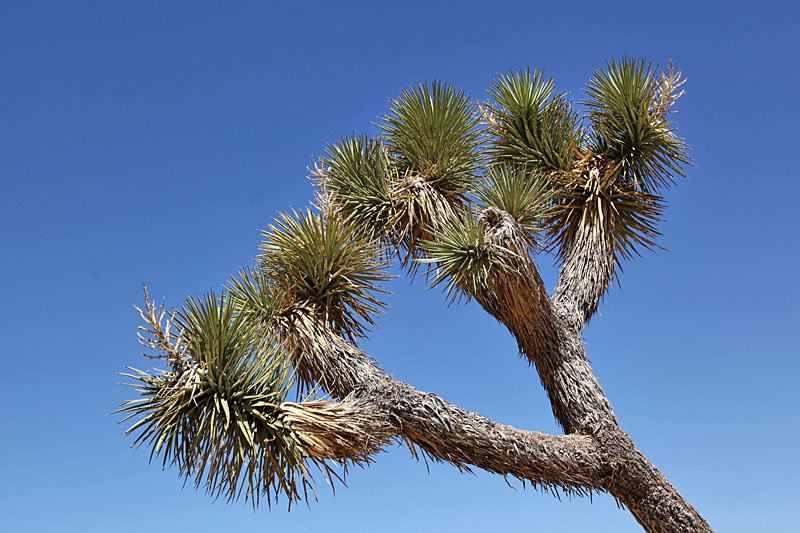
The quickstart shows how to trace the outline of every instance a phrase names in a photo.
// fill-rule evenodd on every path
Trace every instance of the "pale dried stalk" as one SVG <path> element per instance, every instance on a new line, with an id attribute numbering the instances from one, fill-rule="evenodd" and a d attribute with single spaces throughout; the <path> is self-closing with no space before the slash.
<path id="1" fill-rule="evenodd" d="M 675 69 L 672 60 L 670 60 L 670 65 L 666 71 L 661 74 L 659 86 L 656 93 L 650 113 L 653 118 L 654 123 L 663 121 L 667 114 L 673 112 L 677 112 L 670 109 L 676 102 L 680 98 L 685 94 L 685 90 L 677 91 L 685 84 L 688 79 L 682 77 L 681 71 Z"/>
<path id="2" fill-rule="evenodd" d="M 174 321 L 174 314 L 167 317 L 164 301 L 160 306 L 156 307 L 155 301 L 150 301 L 147 286 L 143 283 L 143 288 L 145 300 L 145 309 L 134 306 L 147 326 L 138 326 L 137 337 L 140 344 L 147 349 L 155 351 L 155 355 L 148 353 L 141 354 L 149 359 L 165 359 L 170 366 L 172 371 L 160 371 L 168 380 L 159 393 L 159 397 L 168 397 L 176 391 L 183 389 L 191 390 L 193 397 L 204 372 L 206 371 L 204 363 L 199 363 L 191 359 L 188 353 L 188 346 L 182 330 L 173 343 L 171 331 Z"/>
<path id="3" fill-rule="evenodd" d="M 330 171 L 330 167 L 326 167 L 316 158 L 312 155 L 314 169 L 308 169 L 309 173 L 309 179 L 314 186 L 314 197 L 312 204 L 325 217 L 331 216 L 334 210 L 333 198 L 333 193 L 328 186 L 328 175 Z"/>
<path id="4" fill-rule="evenodd" d="M 183 336 L 182 330 L 173 344 L 171 337 L 171 330 L 175 317 L 171 315 L 165 320 L 166 314 L 164 301 L 158 308 L 154 301 L 150 301 L 147 287 L 143 284 L 145 300 L 145 310 L 134 306 L 147 326 L 138 326 L 137 337 L 141 345 L 148 349 L 156 351 L 156 356 L 144 352 L 144 356 L 153 359 L 166 359 L 173 367 L 180 366 L 187 357 L 187 348 Z"/>

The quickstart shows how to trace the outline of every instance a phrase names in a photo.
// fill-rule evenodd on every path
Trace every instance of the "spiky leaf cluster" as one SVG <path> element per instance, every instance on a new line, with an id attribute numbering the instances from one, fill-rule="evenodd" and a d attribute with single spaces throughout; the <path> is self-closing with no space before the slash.
<path id="1" fill-rule="evenodd" d="M 284 300 L 269 278 L 253 268 L 241 269 L 237 276 L 231 278 L 225 285 L 227 300 L 236 313 L 242 317 L 263 336 L 277 339 L 274 326 L 283 311 Z"/>
<path id="2" fill-rule="evenodd" d="M 642 249 L 649 249 L 656 246 L 655 240 L 659 235 L 657 224 L 661 219 L 664 207 L 660 197 L 642 192 L 631 184 L 620 182 L 614 168 L 601 172 L 603 158 L 590 156 L 584 159 L 573 172 L 561 174 L 553 179 L 556 186 L 554 201 L 547 218 L 549 239 L 561 260 L 576 246 L 591 248 L 607 241 L 613 247 L 614 259 L 618 264 L 622 259 L 630 259 Z M 593 254 L 606 253 L 594 249 L 585 249 L 582 253 Z"/>
<path id="3" fill-rule="evenodd" d="M 334 143 L 329 144 L 321 161 L 322 166 L 316 174 L 317 180 L 329 196 L 326 200 L 331 202 L 333 208 L 342 214 L 349 224 L 360 227 L 365 233 L 380 237 L 391 228 L 395 214 L 393 206 L 393 189 L 397 181 L 396 170 L 394 162 L 381 143 L 370 139 L 364 135 L 342 138 Z"/>
<path id="4" fill-rule="evenodd" d="M 562 94 L 554 94 L 554 83 L 539 71 L 512 73 L 494 81 L 489 91 L 495 102 L 484 110 L 491 134 L 491 151 L 495 160 L 526 165 L 541 170 L 553 207 L 546 214 L 550 244 L 564 258 L 568 250 L 579 242 L 588 245 L 594 237 L 612 242 L 616 261 L 639 253 L 639 249 L 652 247 L 658 234 L 656 228 L 663 210 L 663 202 L 656 194 L 659 188 L 670 183 L 673 175 L 682 175 L 681 166 L 689 162 L 686 145 L 675 136 L 673 124 L 668 120 L 671 106 L 682 93 L 676 92 L 683 82 L 672 69 L 661 75 L 651 66 L 642 61 L 625 59 L 609 63 L 606 69 L 597 71 L 587 85 L 589 130 L 584 130 L 580 119 Z"/>
<path id="5" fill-rule="evenodd" d="M 632 184 L 642 192 L 652 194 L 671 184 L 675 175 L 683 176 L 681 166 L 689 163 L 688 148 L 684 141 L 675 135 L 673 123 L 668 120 L 669 107 L 683 93 L 674 93 L 682 83 L 679 75 L 675 78 L 672 73 L 659 75 L 652 65 L 643 60 L 624 58 L 620 62 L 612 61 L 603 69 L 597 70 L 587 84 L 586 92 L 588 97 L 584 102 L 588 109 L 593 132 L 592 139 L 592 150 L 598 154 L 604 154 L 609 161 L 620 164 L 620 179 L 625 183 Z"/>
<path id="6" fill-rule="evenodd" d="M 529 244 L 533 249 L 537 249 L 541 240 L 540 236 L 547 220 L 550 209 L 551 195 L 548 177 L 536 170 L 529 170 L 523 166 L 500 165 L 490 168 L 485 177 L 475 188 L 474 194 L 478 201 L 486 207 L 494 207 L 507 213 L 523 227 L 529 237 Z"/>
<path id="7" fill-rule="evenodd" d="M 590 278 L 604 290 L 614 274 L 614 262 L 653 246 L 664 205 L 657 194 L 689 161 L 683 141 L 677 138 L 668 117 L 683 80 L 671 70 L 660 75 L 647 63 L 625 58 L 597 71 L 587 86 L 588 130 L 564 95 L 555 93 L 553 80 L 528 70 L 498 77 L 489 90 L 493 102 L 481 109 L 489 132 L 481 132 L 475 106 L 464 93 L 440 82 L 417 85 L 394 99 L 380 125 L 383 134 L 379 141 L 356 135 L 329 144 L 315 172 L 323 215 L 304 212 L 279 215 L 263 234 L 257 267 L 228 282 L 225 295 L 188 300 L 175 317 L 176 330 L 162 329 L 153 305 L 143 314 L 155 337 L 143 344 L 162 352 L 170 370 L 128 373 L 142 398 L 125 403 L 120 411 L 139 419 L 128 432 L 139 432 L 135 445 L 149 444 L 154 455 L 218 497 L 272 500 L 282 493 L 292 501 L 305 497 L 311 478 L 308 467 L 317 466 L 327 477 L 334 475 L 322 458 L 332 458 L 340 464 L 365 461 L 395 434 L 363 406 L 322 402 L 284 403 L 289 388 L 300 394 L 319 385 L 320 373 L 302 368 L 314 346 L 291 343 L 293 332 L 314 339 L 319 318 L 350 341 L 363 336 L 385 305 L 377 297 L 388 277 L 386 245 L 394 246 L 413 273 L 421 262 L 428 263 L 431 286 L 443 285 L 451 300 L 474 296 L 484 304 L 492 298 L 508 308 L 522 307 L 514 283 L 503 285 L 503 274 L 526 274 L 527 254 L 537 248 L 544 225 L 548 241 L 577 280 Z M 294 351 L 287 354 L 282 341 Z M 483 207 L 479 216 L 474 201 Z"/>
<path id="8" fill-rule="evenodd" d="M 493 81 L 488 91 L 494 102 L 485 109 L 485 120 L 489 125 L 493 136 L 491 140 L 491 154 L 496 161 L 523 165 L 543 171 L 569 170 L 575 157 L 575 149 L 583 142 L 579 116 L 563 94 L 554 94 L 554 82 L 552 78 L 546 80 L 541 70 L 526 70 L 501 76 Z"/>
<path id="9" fill-rule="evenodd" d="M 401 176 L 416 176 L 433 185 L 439 193 L 453 201 L 459 201 L 463 193 L 475 176 L 481 157 L 479 148 L 481 140 L 476 106 L 470 101 L 469 96 L 445 83 L 436 82 L 420 84 L 415 88 L 403 90 L 399 96 L 391 101 L 388 113 L 380 124 L 387 147 L 397 159 L 398 169 Z"/>
<path id="10" fill-rule="evenodd" d="M 308 211 L 302 213 L 282 214 L 262 234 L 264 241 L 258 246 L 262 253 L 259 257 L 261 272 L 274 283 L 276 289 L 284 298 L 284 305 L 298 304 L 311 307 L 339 333 L 352 340 L 365 335 L 366 327 L 374 325 L 374 317 L 385 307 L 376 294 L 386 292 L 380 284 L 390 278 L 385 271 L 388 265 L 378 242 L 362 234 L 361 229 L 336 217 L 326 218 Z"/>
<path id="11" fill-rule="evenodd" d="M 452 216 L 444 220 L 434 233 L 434 239 L 422 243 L 428 256 L 421 261 L 432 264 L 430 282 L 431 288 L 444 284 L 444 288 L 451 302 L 462 298 L 470 299 L 471 295 L 486 290 L 490 283 L 493 269 L 503 268 L 503 262 L 496 248 L 487 243 L 485 224 L 471 217 L 462 219 Z"/>
<path id="12" fill-rule="evenodd" d="M 184 355 L 167 371 L 146 372 L 135 370 L 125 375 L 137 381 L 132 385 L 143 398 L 124 403 L 120 411 L 137 420 L 126 433 L 139 432 L 134 445 L 148 444 L 151 448 L 151 457 L 162 456 L 164 465 L 177 466 L 181 475 L 215 496 L 233 500 L 243 496 L 256 505 L 263 496 L 270 503 L 283 493 L 291 502 L 306 496 L 311 478 L 307 465 L 314 464 L 329 476 L 328 466 L 320 461 L 308 458 L 308 450 L 278 408 L 292 385 L 292 370 L 280 346 L 264 335 L 261 327 L 254 327 L 242 313 L 237 313 L 230 299 L 209 294 L 204 299 L 189 299 L 174 319 L 181 334 L 174 334 L 171 340 Z"/>

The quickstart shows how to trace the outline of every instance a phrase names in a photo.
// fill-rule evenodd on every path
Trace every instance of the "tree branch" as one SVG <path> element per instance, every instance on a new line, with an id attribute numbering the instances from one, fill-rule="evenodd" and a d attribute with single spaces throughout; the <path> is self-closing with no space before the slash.
<path id="1" fill-rule="evenodd" d="M 422 392 L 405 383 L 386 376 L 366 354 L 330 331 L 322 322 L 301 309 L 285 317 L 283 335 L 292 352 L 296 355 L 301 377 L 312 379 L 345 403 L 359 402 L 360 408 L 369 410 L 371 421 L 380 427 L 391 426 L 394 435 L 421 449 L 434 460 L 445 462 L 467 470 L 472 466 L 494 473 L 513 476 L 547 489 L 557 487 L 571 493 L 584 494 L 593 490 L 600 490 L 608 472 L 592 437 L 579 435 L 556 436 L 513 428 L 448 403 L 434 394 Z M 386 438 L 379 432 L 375 438 Z"/>
<path id="2" fill-rule="evenodd" d="M 601 427 L 617 424 L 614 412 L 592 370 L 579 335 L 569 328 L 551 305 L 536 266 L 529 254 L 524 238 L 524 231 L 510 215 L 496 208 L 489 208 L 481 216 L 486 221 L 487 241 L 500 248 L 514 252 L 508 258 L 510 264 L 495 273 L 489 290 L 476 292 L 474 296 L 484 309 L 507 327 L 517 340 L 520 351 L 536 368 L 550 400 L 554 415 L 567 433 L 595 434 Z"/>
<path id="3" fill-rule="evenodd" d="M 596 303 L 605 288 L 594 293 L 596 297 L 580 298 L 551 302 L 544 295 L 544 286 L 537 269 L 524 246 L 523 230 L 509 214 L 491 207 L 481 217 L 486 221 L 487 241 L 503 249 L 516 252 L 507 256 L 513 263 L 495 275 L 491 282 L 491 289 L 473 295 L 485 309 L 507 327 L 516 338 L 520 349 L 536 367 L 556 417 L 568 434 L 590 435 L 596 438 L 600 448 L 601 463 L 611 466 L 610 473 L 602 479 L 601 486 L 629 508 L 637 520 L 648 532 L 707 532 L 712 530 L 703 518 L 680 494 L 657 468 L 637 449 L 628 435 L 620 428 L 610 403 L 592 370 L 580 338 L 583 321 L 570 324 L 570 317 L 561 314 L 563 308 L 580 309 L 581 304 L 592 300 Z"/>
<path id="4" fill-rule="evenodd" d="M 617 170 L 606 168 L 607 164 L 601 156 L 588 155 L 576 164 L 572 172 L 559 179 L 558 203 L 554 211 L 555 224 L 552 231 L 559 241 L 558 254 L 562 262 L 552 301 L 567 324 L 579 335 L 584 325 L 596 312 L 600 302 L 615 274 L 616 265 L 614 229 L 618 217 L 610 198 L 610 193 Z"/>

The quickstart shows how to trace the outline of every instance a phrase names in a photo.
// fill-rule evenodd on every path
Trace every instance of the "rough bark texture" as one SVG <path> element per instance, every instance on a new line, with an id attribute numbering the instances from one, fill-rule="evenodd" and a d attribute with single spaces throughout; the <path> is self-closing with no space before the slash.
<path id="1" fill-rule="evenodd" d="M 515 336 L 521 353 L 536 367 L 556 418 L 567 433 L 563 436 L 550 436 L 508 427 L 457 407 L 432 394 L 421 392 L 406 384 L 387 377 L 369 357 L 333 333 L 302 306 L 284 316 L 284 336 L 296 355 L 302 381 L 318 384 L 344 402 L 358 402 L 371 410 L 373 419 L 399 437 L 422 449 L 430 457 L 464 468 L 474 467 L 523 479 L 543 487 L 582 493 L 593 490 L 606 491 L 627 507 L 647 532 L 709 532 L 710 526 L 636 447 L 619 425 L 612 407 L 591 368 L 580 335 L 584 323 L 593 315 L 613 273 L 613 251 L 606 246 L 590 246 L 587 253 L 583 239 L 575 239 L 574 246 L 585 251 L 569 250 L 559 285 L 552 298 L 548 297 L 534 261 L 530 258 L 523 230 L 509 214 L 491 207 L 483 213 L 487 241 L 504 255 L 506 264 L 471 295 Z M 605 255 L 606 263 L 586 256 Z M 587 269 L 595 271 L 581 280 Z M 386 438 L 385 429 L 377 437 Z"/>
<path id="2" fill-rule="evenodd" d="M 521 430 L 498 423 L 450 404 L 433 394 L 418 391 L 409 385 L 386 376 L 368 356 L 333 333 L 321 322 L 301 309 L 285 316 L 284 337 L 296 355 L 302 378 L 320 384 L 346 405 L 354 404 L 369 414 L 360 417 L 371 421 L 359 429 L 365 432 L 374 431 L 370 441 L 350 442 L 350 450 L 363 446 L 374 450 L 390 436 L 397 436 L 420 448 L 433 459 L 450 463 L 460 468 L 478 467 L 490 472 L 517 477 L 547 489 L 557 487 L 568 492 L 607 491 L 628 508 L 647 532 L 706 532 L 712 530 L 698 513 L 635 447 L 627 434 L 620 429 L 606 400 L 597 396 L 599 387 L 582 387 L 570 377 L 573 392 L 600 403 L 601 409 L 590 416 L 585 404 L 581 402 L 580 417 L 567 417 L 561 422 L 580 429 L 562 437 Z M 550 376 L 573 375 L 569 369 L 592 372 L 583 352 L 574 348 L 553 367 L 567 365 L 559 371 L 550 372 Z M 347 458 L 347 452 L 337 453 L 335 447 L 320 450 L 320 456 L 335 459 Z M 322 427 L 316 433 L 331 431 L 331 427 Z M 580 402 L 564 402 L 565 409 Z M 315 432 L 308 423 L 303 431 Z M 565 387 L 554 387 L 559 394 Z M 549 381 L 558 383 L 557 376 Z"/>
<path id="3" fill-rule="evenodd" d="M 510 428 L 451 405 L 436 397 L 385 376 L 371 359 L 336 335 L 301 302 L 283 315 L 283 336 L 296 355 L 301 382 L 319 385 L 341 401 L 357 404 L 373 413 L 368 417 L 380 422 L 374 441 L 353 444 L 367 452 L 391 435 L 404 439 L 436 459 L 464 467 L 473 466 L 504 475 L 511 475 L 548 488 L 556 487 L 580 493 L 593 490 L 607 491 L 628 508 L 647 532 L 710 531 L 709 525 L 637 448 L 619 425 L 611 405 L 591 368 L 581 337 L 583 326 L 594 314 L 615 273 L 615 209 L 600 181 L 613 175 L 586 164 L 577 169 L 574 196 L 560 211 L 562 220 L 556 227 L 563 237 L 561 276 L 551 298 L 530 255 L 530 238 L 510 213 L 488 206 L 479 217 L 494 262 L 467 290 L 489 314 L 505 325 L 517 340 L 520 353 L 536 368 L 556 418 L 565 431 L 565 436 L 550 436 Z M 390 238 L 407 261 L 424 253 L 419 241 L 435 239 L 438 222 L 454 213 L 434 185 L 417 176 L 403 190 L 395 223 L 401 234 Z M 319 453 L 336 455 L 334 443 Z"/>
<path id="4" fill-rule="evenodd" d="M 558 307 L 560 314 L 567 325 L 579 333 L 587 321 L 596 313 L 599 304 L 614 276 L 615 266 L 614 245 L 609 232 L 601 232 L 597 230 L 597 225 L 583 224 L 575 236 L 575 242 L 566 250 L 558 282 L 554 291 L 552 300 Z M 606 217 L 612 217 L 611 212 Z M 586 251 L 591 250 L 591 255 Z"/>
<path id="5" fill-rule="evenodd" d="M 635 183 L 622 183 L 622 161 L 609 161 L 604 153 L 590 153 L 573 164 L 570 172 L 554 171 L 544 213 L 562 264 L 554 292 L 550 298 L 530 253 L 534 240 L 510 213 L 489 205 L 480 215 L 478 224 L 473 226 L 475 212 L 459 187 L 447 189 L 427 172 L 410 169 L 394 182 L 381 180 L 376 184 L 381 215 L 370 228 L 395 247 L 402 263 L 414 274 L 420 266 L 418 260 L 448 264 L 427 245 L 447 242 L 448 223 L 471 223 L 465 235 L 473 239 L 475 227 L 484 232 L 478 240 L 453 244 L 455 251 L 468 254 L 480 268 L 462 268 L 450 287 L 465 291 L 514 335 L 520 352 L 536 369 L 564 435 L 557 436 L 510 428 L 386 376 L 373 360 L 335 332 L 348 333 L 327 323 L 312 293 L 293 292 L 293 286 L 326 281 L 335 274 L 309 275 L 306 270 L 275 288 L 287 291 L 276 319 L 279 335 L 294 359 L 301 390 L 319 386 L 337 400 L 282 404 L 277 408 L 303 444 L 303 457 L 337 460 L 341 464 L 366 462 L 388 442 L 401 438 L 413 452 L 466 469 L 473 467 L 530 482 L 544 489 L 579 494 L 605 490 L 626 506 L 647 532 L 710 532 L 710 526 L 641 452 L 621 428 L 612 407 L 590 365 L 581 336 L 584 325 L 594 315 L 615 273 L 618 252 L 623 259 L 635 252 L 635 245 L 652 246 L 662 206 L 661 199 Z M 330 189 L 326 189 L 327 169 L 314 169 L 323 189 L 320 202 L 325 216 L 359 226 L 372 215 L 372 204 L 348 218 L 348 204 L 363 190 L 344 178 Z M 160 334 L 146 346 L 165 351 L 173 366 L 181 364 L 185 355 L 170 344 L 168 332 L 161 332 L 156 309 L 148 304 L 147 322 Z M 671 96 L 682 82 L 670 71 L 651 116 L 665 129 L 664 114 L 677 96 Z M 316 241 L 300 246 L 301 253 L 316 254 Z M 677 140 L 677 161 L 685 162 Z M 278 254 L 281 248 L 273 243 L 267 250 Z M 336 195 L 351 187 L 344 201 Z M 425 140 L 439 144 L 439 137 Z"/>
<path id="6" fill-rule="evenodd" d="M 349 409 L 354 407 L 370 416 L 359 415 L 359 419 L 366 420 L 359 429 L 382 441 L 389 435 L 396 436 L 421 449 L 430 457 L 466 469 L 472 466 L 491 472 L 516 477 L 547 489 L 557 487 L 567 492 L 586 493 L 592 490 L 603 490 L 599 482 L 610 474 L 599 453 L 595 439 L 581 435 L 554 436 L 532 431 L 523 431 L 494 421 L 446 402 L 434 394 L 422 392 L 405 383 L 386 376 L 368 356 L 333 333 L 323 324 L 302 312 L 288 319 L 285 336 L 298 358 L 297 363 L 304 376 L 322 384 Z M 312 424 L 304 423 L 303 432 L 322 434 L 336 428 L 320 427 L 314 430 Z M 375 442 L 357 441 L 354 436 L 351 450 L 375 446 Z M 348 458 L 345 453 L 326 455 L 333 459 Z M 320 456 L 325 456 L 326 448 L 320 447 Z M 289 404 L 295 409 L 305 404 Z M 349 420 L 349 413 L 339 420 Z"/>
<path id="7" fill-rule="evenodd" d="M 613 410 L 591 368 L 580 337 L 554 309 L 547 295 L 536 265 L 530 257 L 522 239 L 522 229 L 507 213 L 491 208 L 484 214 L 487 224 L 487 241 L 501 249 L 513 251 L 510 267 L 498 273 L 492 281 L 492 289 L 472 295 L 488 312 L 507 327 L 517 340 L 520 352 L 535 366 L 550 400 L 554 415 L 566 433 L 594 434 L 607 424 L 617 424 Z"/>
<path id="8" fill-rule="evenodd" d="M 626 433 L 620 428 L 610 403 L 592 370 L 580 337 L 583 325 L 594 313 L 613 273 L 613 248 L 608 244 L 587 247 L 583 239 L 578 239 L 567 255 L 571 263 L 563 266 L 559 286 L 551 301 L 543 297 L 543 284 L 535 265 L 525 249 L 519 247 L 521 230 L 511 216 L 491 209 L 484 215 L 487 220 L 489 237 L 499 246 L 516 251 L 514 259 L 517 263 L 510 274 L 498 274 L 492 293 L 474 295 L 484 308 L 506 326 L 517 339 L 521 351 L 535 365 L 551 402 L 554 414 L 567 434 L 581 434 L 596 438 L 605 464 L 609 465 L 610 473 L 601 483 L 602 487 L 629 508 L 639 523 L 649 532 L 711 531 L 710 527 L 700 515 L 634 445 Z M 582 281 L 570 268 L 594 272 Z M 604 253 L 605 259 L 592 262 L 593 253 Z M 578 289 L 581 282 L 586 285 L 599 284 L 587 289 Z"/>

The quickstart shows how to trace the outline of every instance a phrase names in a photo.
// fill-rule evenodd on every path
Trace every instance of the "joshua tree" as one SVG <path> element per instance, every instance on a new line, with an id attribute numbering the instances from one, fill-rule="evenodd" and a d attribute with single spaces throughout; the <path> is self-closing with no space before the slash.
<path id="1" fill-rule="evenodd" d="M 500 75 L 489 87 L 490 100 L 483 104 L 439 81 L 401 91 L 380 122 L 380 137 L 352 136 L 330 143 L 311 171 L 317 192 L 312 209 L 280 214 L 265 231 L 255 265 L 238 273 L 219 293 L 190 299 L 169 314 L 146 298 L 140 339 L 167 367 L 162 370 L 128 372 L 142 398 L 125 403 L 120 410 L 136 420 L 129 430 L 157 456 L 213 495 L 272 503 L 283 493 L 290 502 L 308 498 L 313 474 L 333 478 L 344 474 L 348 466 L 369 462 L 386 445 L 401 440 L 416 454 L 465 469 L 476 468 L 521 479 L 543 489 L 581 495 L 605 490 L 626 507 L 649 532 L 710 531 L 709 525 L 637 448 L 622 429 L 587 359 L 580 332 L 596 311 L 621 262 L 654 245 L 663 205 L 661 194 L 689 163 L 686 144 L 675 135 L 670 116 L 684 80 L 672 67 L 660 72 L 645 61 L 625 58 L 593 73 L 579 111 L 539 70 Z M 450 299 L 473 299 L 515 336 L 521 355 L 535 367 L 564 435 L 550 435 L 503 425 L 389 377 L 358 345 L 384 306 L 379 299 L 390 262 L 396 257 L 409 275 L 423 276 L 431 286 L 441 285 Z M 559 281 L 549 297 L 532 256 L 541 251 L 552 251 L 559 263 Z"/>

